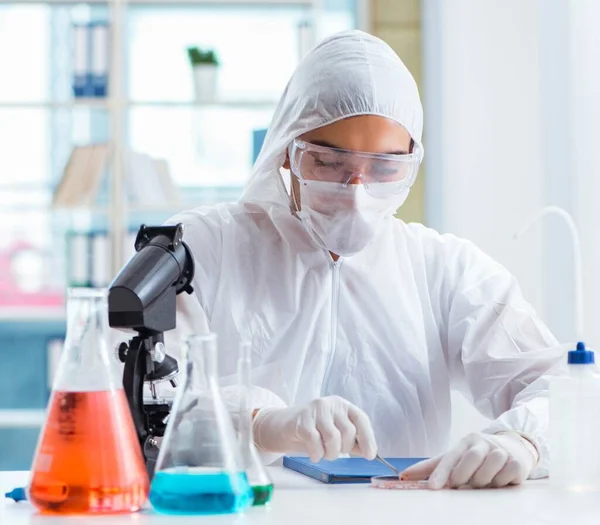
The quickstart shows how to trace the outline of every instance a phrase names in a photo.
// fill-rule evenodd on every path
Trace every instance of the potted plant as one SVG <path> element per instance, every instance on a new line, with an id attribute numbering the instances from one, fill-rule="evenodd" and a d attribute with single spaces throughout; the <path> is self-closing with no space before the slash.
<path id="1" fill-rule="evenodd" d="M 206 103 L 215 102 L 216 98 L 219 62 L 216 54 L 214 50 L 202 50 L 195 46 L 187 48 L 188 57 L 193 70 L 196 99 L 199 102 Z"/>

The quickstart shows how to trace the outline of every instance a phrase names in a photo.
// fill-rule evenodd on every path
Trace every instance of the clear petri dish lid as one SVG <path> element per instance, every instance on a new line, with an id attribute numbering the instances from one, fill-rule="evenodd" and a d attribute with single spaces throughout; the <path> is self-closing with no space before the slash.
<path id="1" fill-rule="evenodd" d="M 429 490 L 428 483 L 426 480 L 402 480 L 395 476 L 391 475 L 389 476 L 377 476 L 371 478 L 371 486 L 378 489 L 399 490 Z"/>

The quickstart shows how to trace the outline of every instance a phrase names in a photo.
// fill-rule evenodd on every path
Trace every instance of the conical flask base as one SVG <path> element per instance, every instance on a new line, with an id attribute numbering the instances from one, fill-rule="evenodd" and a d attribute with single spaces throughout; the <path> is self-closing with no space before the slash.
<path id="1" fill-rule="evenodd" d="M 155 510 L 168 514 L 189 514 L 206 515 L 234 513 L 244 509 L 250 504 L 252 495 L 245 473 L 230 473 L 221 469 L 204 467 L 176 468 L 158 471 L 153 479 L 150 496 L 150 500 Z"/>
<path id="2" fill-rule="evenodd" d="M 139 510 L 146 501 L 149 488 L 149 483 L 139 444 L 130 419 L 129 409 L 123 390 L 106 390 L 90 392 L 53 392 L 47 418 L 32 467 L 32 476 L 29 488 L 29 499 L 40 512 L 66 514 L 97 513 L 104 514 L 133 512 Z"/>

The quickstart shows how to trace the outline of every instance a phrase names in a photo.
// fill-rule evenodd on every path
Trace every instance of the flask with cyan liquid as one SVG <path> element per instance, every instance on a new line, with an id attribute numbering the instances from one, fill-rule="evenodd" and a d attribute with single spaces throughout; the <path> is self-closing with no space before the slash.
<path id="1" fill-rule="evenodd" d="M 183 376 L 183 387 L 177 392 L 158 457 L 150 492 L 150 501 L 156 511 L 169 514 L 218 514 L 238 512 L 251 505 L 253 496 L 242 462 L 231 417 L 223 401 L 218 384 L 216 365 L 216 334 L 191 336 L 185 348 L 185 362 Z"/>
<path id="2" fill-rule="evenodd" d="M 242 342 L 240 346 L 240 354 L 238 362 L 238 368 L 240 405 L 239 422 L 239 438 L 242 461 L 247 477 L 253 493 L 253 506 L 265 505 L 271 500 L 273 493 L 273 484 L 262 462 L 254 443 L 252 428 L 252 407 L 251 384 L 251 346 L 249 342 Z"/>
<path id="3" fill-rule="evenodd" d="M 47 418 L 41 433 L 32 466 L 32 475 L 28 489 L 29 500 L 42 512 L 57 513 L 125 513 L 139 510 L 147 498 L 150 483 L 117 366 L 107 348 L 108 328 L 107 294 L 105 290 L 76 288 L 68 290 L 66 339 L 59 363 L 47 412 Z"/>

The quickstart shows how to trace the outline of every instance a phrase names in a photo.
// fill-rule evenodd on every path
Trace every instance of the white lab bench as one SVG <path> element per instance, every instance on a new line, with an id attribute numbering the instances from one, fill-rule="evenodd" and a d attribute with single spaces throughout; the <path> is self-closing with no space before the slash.
<path id="1" fill-rule="evenodd" d="M 600 523 L 600 493 L 569 493 L 552 488 L 546 480 L 528 482 L 520 487 L 490 490 L 390 491 L 372 488 L 368 485 L 327 485 L 279 467 L 273 467 L 268 470 L 275 484 L 275 491 L 272 503 L 267 508 L 252 508 L 239 515 L 207 516 L 169 516 L 156 514 L 150 508 L 134 514 L 91 517 L 87 516 L 75 517 L 46 516 L 38 514 L 28 502 L 15 503 L 4 498 L 0 504 L 0 525 L 86 525 L 96 523 L 106 525 L 139 524 L 200 525 L 204 524 L 269 525 L 365 525 L 389 523 L 395 525 L 448 525 L 452 524 L 503 525 L 533 525 L 551 523 L 586 525 Z M 2 495 L 13 488 L 26 485 L 28 472 L 0 472 L 0 488 Z"/>

